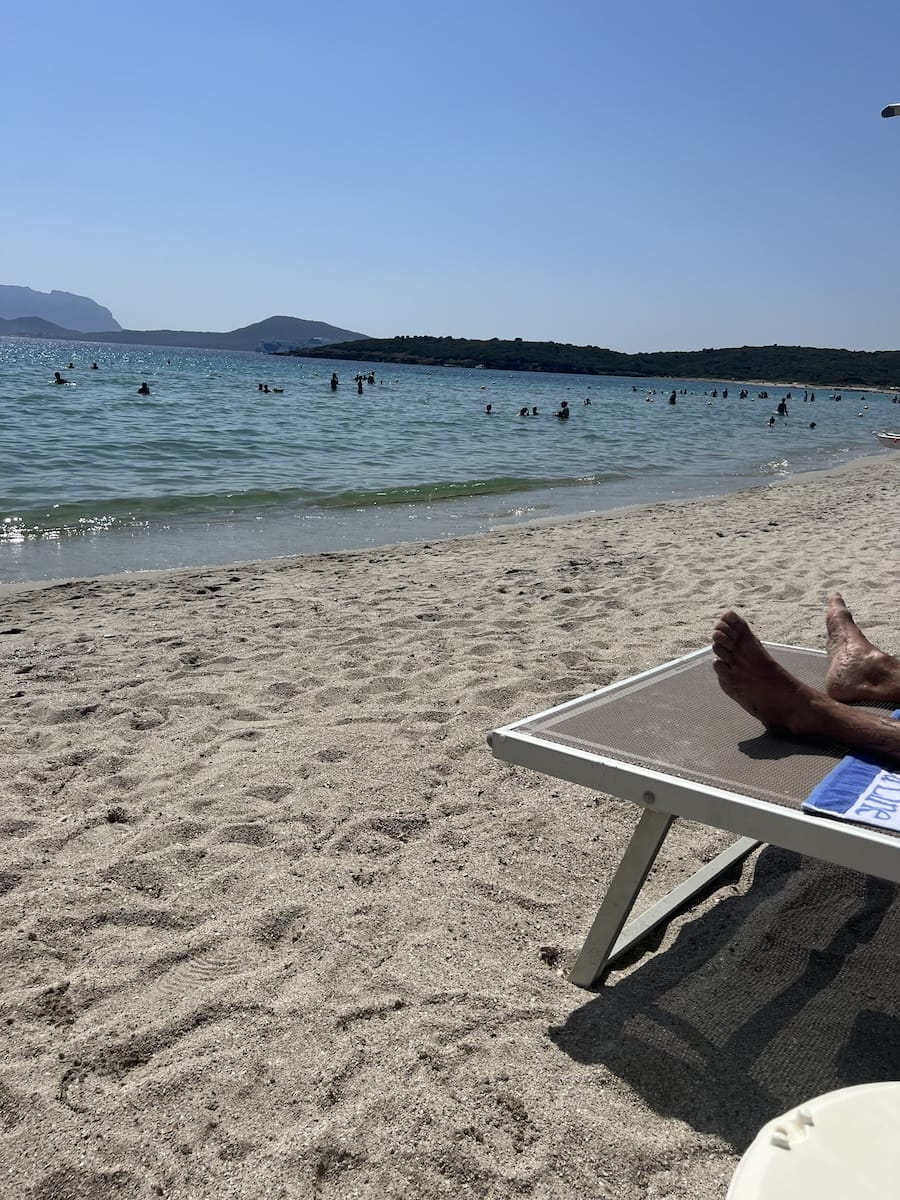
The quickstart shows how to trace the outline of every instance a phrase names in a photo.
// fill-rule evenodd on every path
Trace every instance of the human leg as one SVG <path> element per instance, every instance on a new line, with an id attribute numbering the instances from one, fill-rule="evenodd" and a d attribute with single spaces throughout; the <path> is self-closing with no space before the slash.
<path id="1" fill-rule="evenodd" d="M 834 699 L 845 702 L 881 702 L 900 705 L 900 659 L 881 651 L 867 639 L 856 624 L 842 597 L 836 592 L 829 599 L 826 612 L 827 646 L 830 662 L 826 683 L 826 692 Z"/>
<path id="2" fill-rule="evenodd" d="M 900 723 L 883 715 L 852 707 L 807 685 L 793 676 L 771 657 L 743 618 L 729 609 L 720 616 L 713 630 L 714 669 L 722 690 L 768 728 L 802 738 L 825 738 L 837 741 L 852 749 L 875 754 L 900 764 Z"/>

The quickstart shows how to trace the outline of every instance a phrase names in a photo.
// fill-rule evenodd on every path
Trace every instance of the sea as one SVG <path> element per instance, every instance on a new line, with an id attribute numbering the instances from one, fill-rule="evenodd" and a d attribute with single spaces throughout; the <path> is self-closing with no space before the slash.
<path id="1" fill-rule="evenodd" d="M 710 496 L 840 465 L 856 457 L 887 453 L 872 432 L 900 425 L 896 395 L 728 381 L 641 379 L 381 364 L 273 355 L 0 337 L 0 583 L 15 583 L 214 564 L 462 536 L 543 518 L 557 518 L 662 500 Z M 565 401 L 572 416 L 555 417 Z M 776 410 L 784 397 L 788 415 Z"/>

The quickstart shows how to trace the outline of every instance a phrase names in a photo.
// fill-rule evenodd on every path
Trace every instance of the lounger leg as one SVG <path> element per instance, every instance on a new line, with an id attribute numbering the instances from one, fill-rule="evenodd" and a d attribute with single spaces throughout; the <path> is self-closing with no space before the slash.
<path id="1" fill-rule="evenodd" d="M 740 838 L 629 924 L 623 927 L 673 820 L 671 815 L 647 809 L 640 820 L 576 962 L 570 978 L 577 986 L 591 987 L 606 969 L 660 925 L 670 920 L 673 915 L 759 846 L 761 842 L 749 837 Z"/>
<path id="2" fill-rule="evenodd" d="M 575 985 L 588 988 L 593 985 L 605 969 L 611 952 L 633 906 L 674 819 L 674 815 L 648 808 L 643 812 L 611 882 L 571 973 L 570 979 Z"/>

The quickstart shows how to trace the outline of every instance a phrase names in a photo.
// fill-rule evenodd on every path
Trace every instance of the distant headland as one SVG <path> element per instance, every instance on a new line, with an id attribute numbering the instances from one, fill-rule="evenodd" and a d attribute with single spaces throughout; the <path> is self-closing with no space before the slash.
<path id="1" fill-rule="evenodd" d="M 121 327 L 110 311 L 90 298 L 63 291 L 39 292 L 28 287 L 0 284 L 0 319 L 38 318 L 44 323 L 67 330 L 78 330 L 84 333 L 94 333 L 104 331 L 119 331 Z"/>
<path id="2" fill-rule="evenodd" d="M 390 363 L 473 368 L 649 378 L 696 379 L 799 383 L 830 387 L 865 387 L 876 389 L 900 387 L 900 351 L 857 351 L 780 345 L 631 354 L 590 346 L 502 339 L 478 340 L 423 336 L 405 336 L 388 339 L 367 339 L 320 349 L 304 349 L 293 352 L 304 357 L 322 357 Z"/>

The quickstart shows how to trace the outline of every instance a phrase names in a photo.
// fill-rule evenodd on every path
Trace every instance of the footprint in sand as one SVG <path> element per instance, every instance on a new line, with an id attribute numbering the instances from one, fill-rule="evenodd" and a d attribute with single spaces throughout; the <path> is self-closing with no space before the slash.
<path id="1" fill-rule="evenodd" d="M 237 977 L 256 971 L 261 949 L 254 943 L 229 943 L 224 945 L 191 953 L 159 977 L 146 991 L 151 1008 L 162 1001 L 172 1005 L 184 1002 L 207 1003 L 207 989 L 219 982 L 228 980 L 231 994 L 236 996 L 241 992 L 234 982 Z"/>

